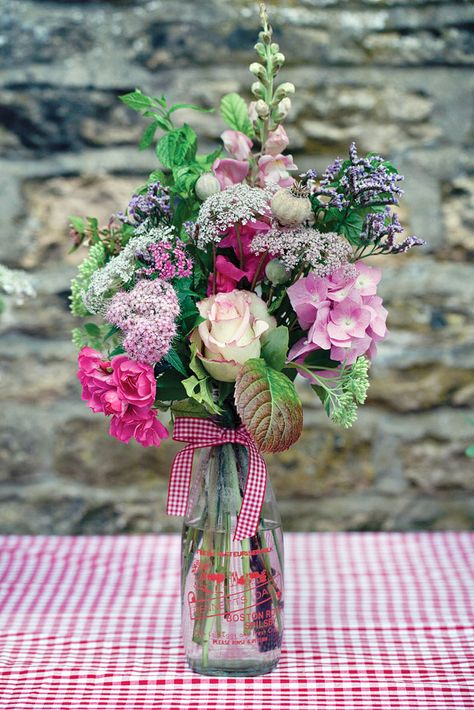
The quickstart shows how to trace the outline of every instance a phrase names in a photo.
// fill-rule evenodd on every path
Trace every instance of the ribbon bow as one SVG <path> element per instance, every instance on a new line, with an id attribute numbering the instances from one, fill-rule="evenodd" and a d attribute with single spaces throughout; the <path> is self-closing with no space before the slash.
<path id="1" fill-rule="evenodd" d="M 253 536 L 256 532 L 265 495 L 267 470 L 265 462 L 258 450 L 253 439 L 242 425 L 236 429 L 224 428 L 207 419 L 182 417 L 175 420 L 173 437 L 175 441 L 188 442 L 187 446 L 175 456 L 171 470 L 166 511 L 168 515 L 182 516 L 186 514 L 192 471 L 194 453 L 195 449 L 209 447 L 229 443 L 243 444 L 249 451 L 247 480 L 233 540 L 238 541 Z"/>

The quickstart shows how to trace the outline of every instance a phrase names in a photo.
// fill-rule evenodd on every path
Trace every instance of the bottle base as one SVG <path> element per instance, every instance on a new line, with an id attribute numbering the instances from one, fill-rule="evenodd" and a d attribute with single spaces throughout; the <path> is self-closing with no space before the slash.
<path id="1" fill-rule="evenodd" d="M 253 664 L 247 666 L 239 660 L 233 661 L 225 661 L 221 662 L 217 665 L 210 663 L 205 667 L 200 660 L 192 659 L 187 658 L 187 662 L 190 669 L 198 674 L 210 676 L 231 677 L 253 677 L 267 674 L 273 671 L 278 664 L 280 659 L 273 660 L 272 662 L 262 663 L 257 665 Z"/>

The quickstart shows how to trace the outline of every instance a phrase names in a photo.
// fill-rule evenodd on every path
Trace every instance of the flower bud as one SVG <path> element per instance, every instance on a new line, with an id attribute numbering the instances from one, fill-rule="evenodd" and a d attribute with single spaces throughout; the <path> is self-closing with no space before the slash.
<path id="1" fill-rule="evenodd" d="M 256 102 L 255 109 L 257 113 L 260 118 L 264 119 L 268 117 L 270 112 L 270 109 L 268 105 L 264 100 L 261 99 Z"/>
<path id="2" fill-rule="evenodd" d="M 274 55 L 273 60 L 274 64 L 279 67 L 280 67 L 284 64 L 285 60 L 285 56 L 283 53 L 279 52 Z"/>
<path id="3" fill-rule="evenodd" d="M 260 41 L 267 45 L 271 43 L 271 33 L 267 31 L 262 31 L 259 33 L 259 37 Z"/>
<path id="4" fill-rule="evenodd" d="M 262 84 L 258 81 L 254 82 L 251 86 L 251 91 L 253 95 L 257 98 L 262 98 L 265 94 L 265 90 Z"/>
<path id="5" fill-rule="evenodd" d="M 250 64 L 249 68 L 250 72 L 260 79 L 264 79 L 266 76 L 265 70 L 263 66 L 257 62 L 254 62 Z"/>
<path id="6" fill-rule="evenodd" d="M 263 43 L 259 42 L 256 44 L 255 44 L 254 48 L 257 53 L 261 58 L 265 58 L 265 47 Z"/>
<path id="7" fill-rule="evenodd" d="M 265 266 L 265 274 L 268 280 L 274 285 L 278 285 L 286 283 L 288 281 L 291 274 L 286 268 L 284 264 L 278 259 L 273 259 Z"/>
<path id="8" fill-rule="evenodd" d="M 270 49 L 273 54 L 275 54 L 279 52 L 279 46 L 277 43 L 273 43 L 270 45 Z"/>
<path id="9" fill-rule="evenodd" d="M 288 96 L 295 93 L 295 85 L 289 82 L 285 82 L 277 87 L 274 96 L 274 101 L 275 103 Z"/>
<path id="10" fill-rule="evenodd" d="M 278 121 L 284 120 L 288 114 L 291 108 L 291 100 L 288 98 L 283 98 L 278 104 L 277 109 L 277 113 L 276 117 Z"/>
<path id="11" fill-rule="evenodd" d="M 221 190 L 219 182 L 215 175 L 211 172 L 206 172 L 201 175 L 196 182 L 195 187 L 195 193 L 199 200 L 204 201 L 209 197 L 215 194 Z"/>

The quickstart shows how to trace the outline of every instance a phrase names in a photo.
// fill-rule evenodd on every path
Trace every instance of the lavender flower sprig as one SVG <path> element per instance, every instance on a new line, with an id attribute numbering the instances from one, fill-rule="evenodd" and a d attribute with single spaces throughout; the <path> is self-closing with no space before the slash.
<path id="1" fill-rule="evenodd" d="M 147 190 L 145 194 L 134 194 L 131 199 L 125 213 L 121 212 L 117 214 L 118 218 L 125 223 L 133 226 L 137 226 L 148 220 L 151 226 L 155 226 L 164 220 L 169 220 L 171 213 L 170 196 L 168 188 L 163 185 L 159 180 L 148 185 Z"/>

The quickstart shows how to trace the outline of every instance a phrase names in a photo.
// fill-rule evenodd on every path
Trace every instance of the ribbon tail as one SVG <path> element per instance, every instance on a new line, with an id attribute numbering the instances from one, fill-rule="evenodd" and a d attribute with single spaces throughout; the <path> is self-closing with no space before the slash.
<path id="1" fill-rule="evenodd" d="M 184 516 L 186 512 L 192 472 L 193 460 L 195 446 L 190 444 L 176 455 L 172 465 L 168 491 L 166 511 L 168 515 Z"/>
<path id="2" fill-rule="evenodd" d="M 235 531 L 233 538 L 234 541 L 239 541 L 255 535 L 257 530 L 260 516 L 265 496 L 267 477 L 267 471 L 265 461 L 253 444 L 247 444 L 249 453 L 248 472 L 245 489 Z"/>

